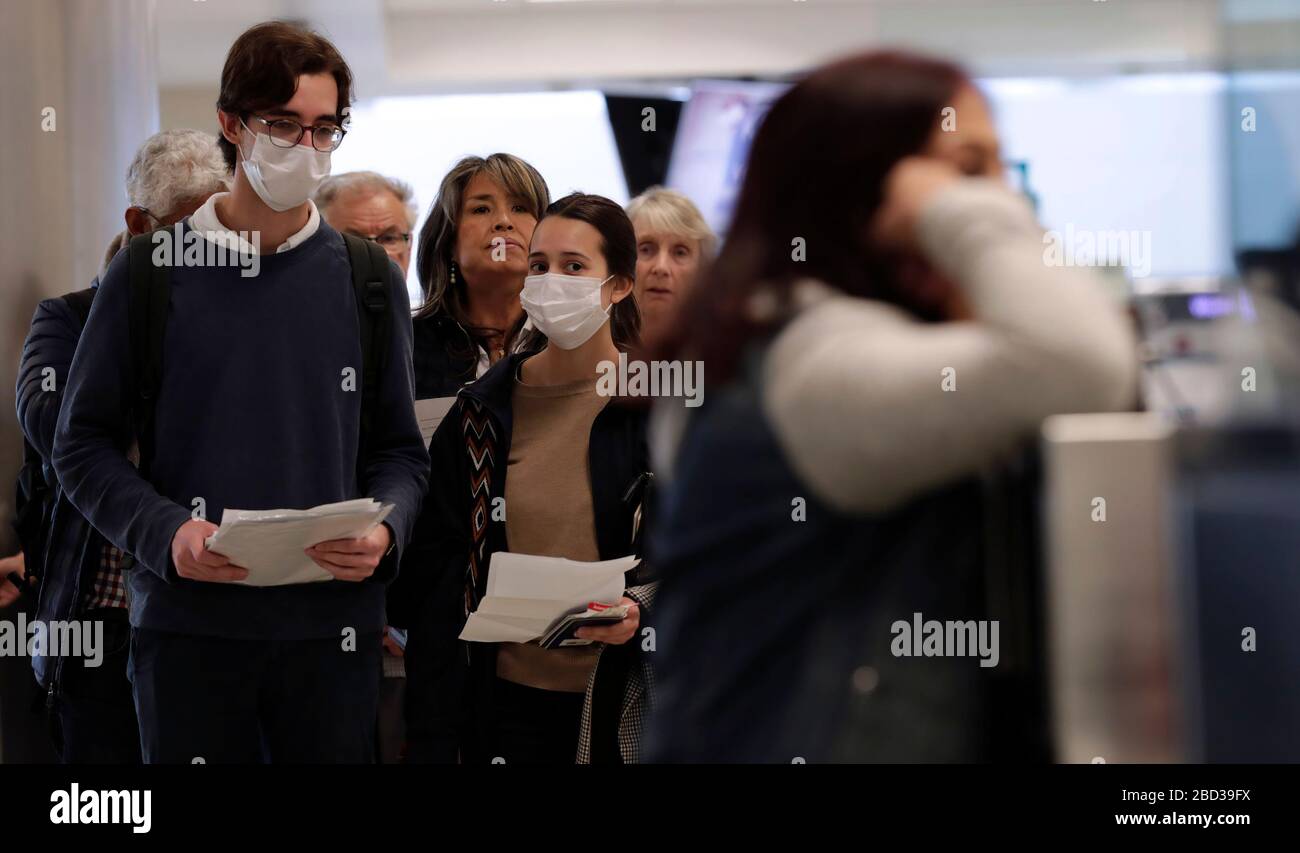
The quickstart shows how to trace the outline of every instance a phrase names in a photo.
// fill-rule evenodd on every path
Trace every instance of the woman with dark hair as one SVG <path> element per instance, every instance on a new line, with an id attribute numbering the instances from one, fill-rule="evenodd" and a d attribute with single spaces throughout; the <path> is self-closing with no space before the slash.
<path id="1" fill-rule="evenodd" d="M 411 630 L 408 648 L 408 760 L 477 763 L 500 759 L 512 764 L 574 763 L 585 696 L 603 646 L 625 645 L 638 631 L 641 606 L 648 606 L 654 587 L 637 587 L 632 578 L 620 603 L 630 609 L 620 624 L 581 628 L 577 636 L 593 644 L 544 650 L 538 643 L 464 643 L 457 640 L 466 620 L 486 591 L 491 554 L 501 551 L 592 561 L 623 557 L 635 551 L 640 487 L 646 479 L 645 412 L 602 394 L 598 382 L 601 362 L 613 362 L 636 341 L 640 321 L 632 293 L 637 259 L 632 225 L 618 204 L 598 196 L 573 194 L 552 204 L 533 232 L 521 302 L 534 327 L 540 351 L 508 353 L 480 379 L 464 389 L 432 439 L 431 452 L 436 473 L 414 536 L 436 582 Z M 601 712 L 621 719 L 622 699 Z"/>
<path id="2" fill-rule="evenodd" d="M 550 203 L 548 185 L 532 165 L 510 154 L 494 153 L 485 158 L 470 155 L 457 162 L 444 178 L 417 240 L 417 271 L 424 297 L 412 320 L 416 411 L 422 423 L 437 416 L 464 385 L 478 379 L 507 352 L 521 347 L 526 319 L 518 299 L 527 271 L 527 247 L 537 223 Z M 390 625 L 407 629 L 416 616 L 415 606 L 429 595 L 429 576 L 422 567 L 429 559 L 416 548 L 408 548 L 398 577 L 387 591 L 387 608 Z M 392 655 L 401 657 L 401 649 L 386 635 L 384 648 Z"/>
<path id="3" fill-rule="evenodd" d="M 704 407 L 656 411 L 656 473 L 671 473 L 651 545 L 663 585 L 655 618 L 657 706 L 646 741 L 650 761 L 958 761 L 1029 755 L 1030 745 L 1000 740 L 998 678 L 1008 675 L 1009 651 L 998 668 L 997 635 L 983 660 L 899 640 L 913 619 L 997 628 L 988 592 L 999 565 L 986 563 L 985 506 L 977 474 L 1030 437 L 1048 414 L 1126 408 L 1135 397 L 1136 369 L 1132 332 L 1092 271 L 1046 266 L 1041 232 L 1025 202 L 1002 185 L 998 141 L 986 102 L 959 68 L 895 52 L 851 57 L 816 70 L 776 101 L 757 132 L 727 241 L 687 307 L 670 356 L 703 361 L 711 386 Z"/>
<path id="4" fill-rule="evenodd" d="M 550 202 L 547 184 L 535 168 L 514 155 L 495 153 L 486 157 L 464 157 L 445 176 L 418 237 L 417 272 L 425 298 L 413 320 L 417 400 L 454 395 L 462 385 L 477 378 L 514 346 L 526 319 L 518 299 L 527 270 L 527 249 L 534 228 Z"/>

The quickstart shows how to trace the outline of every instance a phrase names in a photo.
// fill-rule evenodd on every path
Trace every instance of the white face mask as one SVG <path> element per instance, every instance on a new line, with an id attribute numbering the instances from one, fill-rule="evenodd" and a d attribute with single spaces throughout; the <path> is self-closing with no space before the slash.
<path id="1" fill-rule="evenodd" d="M 252 149 L 243 159 L 243 169 L 251 187 L 266 205 L 277 212 L 287 211 L 304 203 L 317 189 L 322 181 L 329 176 L 331 168 L 331 153 L 318 151 L 310 146 L 296 145 L 291 148 L 281 148 L 274 145 L 267 134 L 252 134 L 247 125 L 243 125 L 254 138 Z"/>
<path id="2" fill-rule="evenodd" d="M 601 291 L 603 284 L 611 279 L 612 275 L 602 281 L 595 278 L 566 275 L 557 273 L 527 276 L 520 297 L 522 306 L 534 325 L 553 343 L 561 349 L 572 350 L 587 342 L 609 319 L 609 309 L 601 306 Z"/>

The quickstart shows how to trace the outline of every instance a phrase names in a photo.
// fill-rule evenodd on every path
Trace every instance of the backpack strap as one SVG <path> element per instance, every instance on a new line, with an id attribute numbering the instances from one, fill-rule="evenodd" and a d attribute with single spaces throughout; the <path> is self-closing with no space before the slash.
<path id="1" fill-rule="evenodd" d="M 357 488 L 365 492 L 364 474 L 365 464 L 368 458 L 369 440 L 378 405 L 380 381 L 387 357 L 389 333 L 388 324 L 388 277 L 390 260 L 384 249 L 373 241 L 342 233 L 348 253 L 357 305 L 362 360 L 361 381 L 361 414 L 357 466 Z"/>
<path id="2" fill-rule="evenodd" d="M 129 310 L 129 332 L 136 388 L 132 411 L 140 459 L 139 473 L 147 478 L 154 442 L 154 412 L 162 379 L 163 345 L 170 302 L 170 265 L 154 263 L 150 232 L 132 238 L 128 245 L 130 293 Z"/>

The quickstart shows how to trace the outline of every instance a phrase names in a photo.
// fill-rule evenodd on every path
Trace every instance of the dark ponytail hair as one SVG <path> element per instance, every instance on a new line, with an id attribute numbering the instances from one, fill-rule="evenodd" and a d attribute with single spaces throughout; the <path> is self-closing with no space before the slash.
<path id="1" fill-rule="evenodd" d="M 606 197 L 575 192 L 556 201 L 548 206 L 542 219 L 557 216 L 584 222 L 596 229 L 602 238 L 600 248 L 610 274 L 635 282 L 636 268 L 636 237 L 631 221 L 622 207 Z M 611 311 L 611 336 L 618 350 L 626 351 L 640 347 L 640 315 L 633 290 L 622 300 L 613 305 Z M 535 329 L 534 336 L 524 344 L 530 347 L 538 345 L 543 338 Z"/>

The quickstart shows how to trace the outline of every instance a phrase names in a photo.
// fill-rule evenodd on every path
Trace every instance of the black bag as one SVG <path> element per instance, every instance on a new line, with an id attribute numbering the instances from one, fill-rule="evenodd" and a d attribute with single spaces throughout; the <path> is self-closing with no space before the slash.
<path id="1" fill-rule="evenodd" d="M 170 267 L 153 263 L 151 233 L 133 237 L 128 245 L 130 286 L 129 324 L 137 392 L 132 411 L 139 451 L 141 475 L 146 478 L 154 444 L 153 425 L 157 394 L 161 384 L 164 334 L 170 302 Z M 389 347 L 387 280 L 390 261 L 384 249 L 375 242 L 347 234 L 342 234 L 347 247 L 357 305 L 362 356 L 360 437 L 357 460 L 357 485 L 364 492 L 364 466 L 367 456 L 367 443 L 378 402 L 378 390 Z"/>

